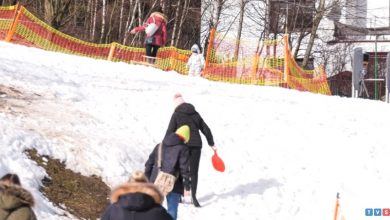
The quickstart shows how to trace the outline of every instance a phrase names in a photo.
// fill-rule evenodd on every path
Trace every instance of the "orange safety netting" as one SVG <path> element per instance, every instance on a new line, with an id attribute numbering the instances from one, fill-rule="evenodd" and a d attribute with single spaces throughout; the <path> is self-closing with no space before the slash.
<path id="1" fill-rule="evenodd" d="M 206 58 L 206 66 L 203 73 L 203 77 L 213 80 L 245 84 L 268 85 L 287 87 L 304 91 L 308 91 L 325 94 L 330 94 L 326 79 L 325 72 L 321 69 L 314 71 L 302 70 L 291 57 L 288 46 L 280 40 L 271 40 L 254 42 L 249 40 L 238 42 L 234 39 L 219 34 L 212 30 Z M 47 50 L 54 51 L 100 59 L 139 64 L 146 64 L 144 48 L 129 47 L 118 43 L 104 44 L 97 44 L 84 41 L 65 34 L 51 27 L 39 19 L 23 7 L 16 6 L 0 7 L 0 39 L 19 44 L 36 47 Z M 159 50 L 154 67 L 167 71 L 173 70 L 182 74 L 187 74 L 186 64 L 191 54 L 190 50 L 184 50 L 173 47 L 163 47 Z"/>
<path id="2" fill-rule="evenodd" d="M 23 7 L 13 6 L 8 7 L 0 7 L 0 38 L 15 43 L 35 47 L 47 50 L 54 51 L 100 59 L 106 59 L 119 62 L 146 64 L 145 52 L 145 48 L 128 47 L 114 42 L 110 44 L 97 44 L 83 41 L 63 33 L 51 27 L 39 19 Z M 166 71 L 173 70 L 186 75 L 187 70 L 185 65 L 191 53 L 189 50 L 183 50 L 173 47 L 164 47 L 159 50 L 156 62 L 154 66 Z M 14 31 L 11 31 L 13 24 L 15 24 Z"/>
<path id="3" fill-rule="evenodd" d="M 246 84 L 267 85 L 286 87 L 303 91 L 307 91 L 330 95 L 329 87 L 326 78 L 326 74 L 322 67 L 315 70 L 303 70 L 295 61 L 292 57 L 287 42 L 287 35 L 284 39 L 276 40 L 265 40 L 261 41 L 255 40 L 242 40 L 238 42 L 235 38 L 223 35 L 212 30 L 210 37 L 210 43 L 207 51 L 206 66 L 204 73 L 204 77 L 214 80 Z"/>

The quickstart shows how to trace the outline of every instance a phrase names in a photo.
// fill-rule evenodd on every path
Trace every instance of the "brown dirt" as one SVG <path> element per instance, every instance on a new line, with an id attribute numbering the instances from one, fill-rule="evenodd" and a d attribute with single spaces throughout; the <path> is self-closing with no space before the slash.
<path id="1" fill-rule="evenodd" d="M 58 160 L 49 158 L 48 156 L 43 155 L 39 155 L 35 149 L 26 150 L 27 155 L 45 169 L 49 177 L 42 180 L 44 185 L 40 190 L 48 199 L 61 208 L 81 219 L 95 219 L 100 218 L 109 203 L 108 197 L 110 189 L 98 176 L 84 176 L 69 169 L 66 169 L 64 163 Z"/>

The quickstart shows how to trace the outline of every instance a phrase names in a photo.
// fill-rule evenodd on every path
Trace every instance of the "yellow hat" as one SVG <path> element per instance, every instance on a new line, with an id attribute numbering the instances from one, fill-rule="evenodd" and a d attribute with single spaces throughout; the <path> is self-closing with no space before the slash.
<path id="1" fill-rule="evenodd" d="M 185 142 L 183 143 L 188 143 L 188 142 L 190 138 L 190 129 L 188 125 L 185 125 L 181 126 L 181 127 L 177 129 L 175 133 Z"/>

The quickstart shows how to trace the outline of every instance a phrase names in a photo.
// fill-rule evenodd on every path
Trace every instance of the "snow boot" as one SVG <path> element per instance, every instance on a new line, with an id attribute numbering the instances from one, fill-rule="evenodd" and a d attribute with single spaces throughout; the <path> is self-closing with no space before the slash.
<path id="1" fill-rule="evenodd" d="M 197 197 L 192 197 L 192 202 L 194 206 L 200 208 L 198 207 L 202 207 L 201 206 L 196 198 Z"/>
<path id="2" fill-rule="evenodd" d="M 193 205 L 196 207 L 201 207 L 201 206 L 198 201 L 196 197 L 196 191 L 194 192 L 195 191 L 191 191 L 191 196 Z"/>

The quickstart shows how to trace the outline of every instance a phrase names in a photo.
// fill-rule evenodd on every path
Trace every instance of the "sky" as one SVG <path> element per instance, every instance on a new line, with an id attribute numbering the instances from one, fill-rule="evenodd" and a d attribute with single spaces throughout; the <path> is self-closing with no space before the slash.
<path id="1" fill-rule="evenodd" d="M 214 170 L 211 163 L 212 151 L 207 145 L 203 146 L 199 175 L 198 199 L 203 207 L 197 208 L 190 205 L 180 205 L 178 220 L 220 219 L 271 220 L 326 220 L 333 219 L 336 201 L 336 193 L 340 193 L 340 219 L 368 220 L 374 217 L 364 216 L 367 208 L 390 208 L 389 142 L 388 135 L 390 128 L 390 104 L 379 101 L 320 95 L 275 87 L 243 85 L 209 81 L 205 79 L 185 76 L 172 71 L 166 72 L 153 68 L 68 55 L 0 42 L 0 86 L 12 95 L 0 94 L 0 175 L 10 172 L 17 173 L 21 178 L 23 187 L 31 191 L 37 203 L 34 210 L 40 220 L 76 219 L 49 201 L 39 190 L 41 180 L 46 174 L 45 170 L 27 157 L 22 151 L 34 148 L 41 154 L 63 161 L 68 168 L 86 175 L 98 175 L 112 188 L 125 182 L 132 171 L 144 168 L 144 164 L 153 147 L 162 140 L 173 110 L 173 95 L 177 92 L 182 93 L 185 102 L 193 103 L 213 132 L 218 153 L 225 163 L 226 169 L 223 173 Z M 379 220 L 389 217 L 375 217 Z"/>

